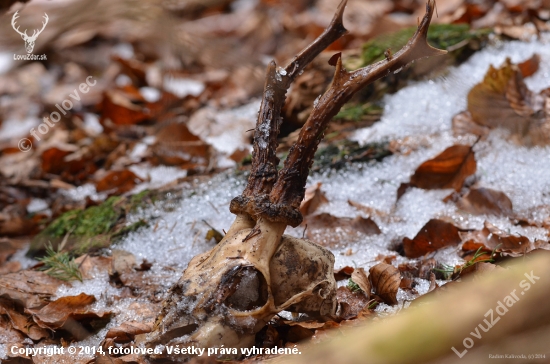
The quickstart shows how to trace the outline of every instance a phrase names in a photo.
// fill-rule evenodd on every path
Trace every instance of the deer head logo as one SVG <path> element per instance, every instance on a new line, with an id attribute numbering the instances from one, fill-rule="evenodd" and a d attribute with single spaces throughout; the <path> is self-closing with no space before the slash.
<path id="1" fill-rule="evenodd" d="M 45 28 L 47 24 L 49 19 L 46 12 L 44 16 L 45 21 L 43 23 L 42 29 L 38 30 L 34 30 L 32 36 L 28 36 L 26 33 L 27 29 L 23 32 L 19 31 L 19 27 L 16 28 L 16 19 L 19 18 L 18 12 L 16 11 L 12 18 L 11 24 L 13 28 L 17 33 L 21 35 L 22 38 L 25 42 L 25 47 L 28 54 L 32 52 L 37 38 Z"/>

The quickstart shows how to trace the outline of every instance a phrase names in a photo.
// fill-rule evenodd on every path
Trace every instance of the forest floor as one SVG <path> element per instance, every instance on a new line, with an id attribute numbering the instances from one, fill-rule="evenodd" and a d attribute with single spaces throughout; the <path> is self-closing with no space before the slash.
<path id="1" fill-rule="evenodd" d="M 266 63 L 272 58 L 282 65 L 324 30 L 338 4 L 337 0 L 279 1 L 212 0 L 207 3 L 178 0 L 166 6 L 157 1 L 69 2 L 31 0 L 0 9 L 0 163 L 0 361 L 4 363 L 143 363 L 139 355 L 98 355 L 99 348 L 127 348 L 152 328 L 168 289 L 179 279 L 191 258 L 214 247 L 234 220 L 228 203 L 244 189 L 250 169 L 252 138 L 262 93 Z M 484 0 L 474 3 L 458 0 L 439 0 L 429 39 L 434 46 L 450 51 L 447 56 L 420 61 L 373 84 L 354 97 L 332 121 L 315 157 L 301 209 L 305 221 L 285 234 L 307 238 L 334 253 L 339 310 L 333 321 L 281 312 L 256 336 L 256 346 L 266 348 L 322 344 L 347 326 L 362 326 L 405 311 L 418 296 L 436 297 L 469 277 L 500 273 L 508 263 L 550 251 L 550 3 L 543 1 Z M 330 83 L 334 70 L 327 60 L 340 51 L 347 69 L 355 69 L 383 59 L 387 48 L 394 52 L 406 43 L 424 12 L 424 1 L 349 1 L 344 18 L 348 33 L 310 64 L 288 92 L 277 153 L 283 161 L 315 102 Z M 32 29 L 49 17 L 32 53 L 46 60 L 18 61 L 14 55 L 25 54 L 21 38 L 10 25 L 18 9 L 21 28 Z M 46 354 L 28 355 L 18 349 L 53 346 L 77 349 L 53 356 Z M 265 360 L 265 355 L 245 358 L 251 361 Z"/>

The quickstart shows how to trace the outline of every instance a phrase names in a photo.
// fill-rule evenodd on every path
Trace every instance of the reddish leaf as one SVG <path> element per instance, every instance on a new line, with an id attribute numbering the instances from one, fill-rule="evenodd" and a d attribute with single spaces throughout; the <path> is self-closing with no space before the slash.
<path id="1" fill-rule="evenodd" d="M 121 194 L 129 191 L 133 189 L 137 183 L 144 181 L 129 170 L 123 170 L 121 171 L 111 171 L 104 177 L 96 183 L 96 190 L 99 192 L 107 191 L 111 191 L 116 194 Z"/>
<path id="2" fill-rule="evenodd" d="M 200 167 L 205 167 L 209 164 L 211 151 L 209 145 L 201 140 L 199 137 L 190 132 L 186 125 L 182 123 L 168 123 L 158 130 L 156 137 L 157 140 L 155 144 L 151 146 L 152 157 L 150 158 L 150 162 L 155 165 L 163 164 L 166 165 L 176 165 L 186 169 L 190 169 Z"/>
<path id="3" fill-rule="evenodd" d="M 409 258 L 415 258 L 423 256 L 428 253 L 432 252 L 444 247 L 454 245 L 458 245 L 461 241 L 459 234 L 459 229 L 452 224 L 438 219 L 431 219 L 417 234 L 412 240 L 405 237 L 403 240 L 405 255 Z"/>
<path id="4" fill-rule="evenodd" d="M 396 297 L 401 280 L 400 273 L 398 269 L 392 265 L 380 263 L 371 268 L 369 271 L 372 284 L 375 293 L 384 300 L 385 303 L 392 305 L 397 304 L 398 302 Z"/>
<path id="5" fill-rule="evenodd" d="M 461 199 L 457 202 L 457 206 L 461 209 L 475 215 L 498 215 L 511 216 L 513 208 L 511 200 L 502 192 L 486 188 L 478 188 L 476 189 L 472 189 Z"/>
<path id="6" fill-rule="evenodd" d="M 476 172 L 476 163 L 474 154 L 472 147 L 464 145 L 455 145 L 450 147 L 434 158 L 425 162 L 418 167 L 411 179 L 411 183 L 413 186 L 425 189 L 441 189 L 452 188 L 458 191 L 461 189 L 466 178 Z"/>
<path id="7" fill-rule="evenodd" d="M 486 221 L 482 230 L 460 234 L 464 242 L 462 249 L 465 251 L 474 251 L 481 247 L 487 252 L 494 250 L 498 253 L 501 253 L 506 256 L 510 256 L 514 257 L 521 256 L 539 247 L 542 242 L 532 243 L 526 236 L 508 234 Z"/>
<path id="8" fill-rule="evenodd" d="M 540 62 L 540 55 L 539 55 L 535 53 L 532 57 L 518 64 L 518 67 L 521 73 L 524 78 L 528 77 L 536 73 L 539 68 Z"/>

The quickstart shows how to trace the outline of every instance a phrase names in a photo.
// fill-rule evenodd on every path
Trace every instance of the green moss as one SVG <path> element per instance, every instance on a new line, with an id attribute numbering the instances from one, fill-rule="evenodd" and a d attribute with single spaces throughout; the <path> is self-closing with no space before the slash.
<path id="1" fill-rule="evenodd" d="M 350 163 L 359 162 L 366 162 L 374 160 L 379 161 L 392 154 L 388 148 L 390 144 L 386 142 L 376 143 L 372 143 L 361 146 L 356 142 L 344 140 L 319 149 L 315 155 L 312 171 L 320 171 L 328 168 L 339 169 Z"/>
<path id="2" fill-rule="evenodd" d="M 346 104 L 334 118 L 334 120 L 343 120 L 358 121 L 362 121 L 366 118 L 370 117 L 374 117 L 378 118 L 381 114 L 383 109 L 380 106 L 368 103 L 366 104 Z"/>
<path id="3" fill-rule="evenodd" d="M 100 205 L 89 207 L 83 210 L 72 210 L 62 214 L 33 239 L 28 255 L 33 256 L 39 255 L 44 252 L 47 244 L 57 247 L 66 236 L 67 238 L 66 250 L 77 256 L 92 250 L 109 246 L 115 239 L 148 224 L 143 220 L 127 225 L 126 220 L 127 213 L 145 205 L 153 199 L 149 191 L 144 191 L 128 198 L 119 196 L 109 198 Z"/>
<path id="4" fill-rule="evenodd" d="M 431 24 L 428 33 L 428 42 L 433 46 L 445 50 L 462 42 L 481 39 L 487 36 L 491 31 L 486 29 L 476 30 L 470 30 L 469 25 L 465 24 Z M 369 41 L 363 45 L 362 60 L 362 66 L 370 64 L 384 59 L 384 52 L 389 48 L 394 53 L 400 50 L 414 34 L 416 27 L 411 27 L 392 33 L 384 34 Z"/>

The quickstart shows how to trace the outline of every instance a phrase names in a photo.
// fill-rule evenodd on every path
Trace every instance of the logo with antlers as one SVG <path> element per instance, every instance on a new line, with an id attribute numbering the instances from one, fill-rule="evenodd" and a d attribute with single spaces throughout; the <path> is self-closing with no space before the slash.
<path id="1" fill-rule="evenodd" d="M 38 30 L 34 30 L 32 36 L 26 35 L 26 28 L 24 32 L 19 31 L 19 25 L 16 29 L 16 19 L 19 18 L 18 11 L 16 11 L 12 18 L 11 24 L 13 28 L 17 33 L 21 35 L 22 38 L 25 42 L 25 46 L 27 53 L 32 53 L 35 43 L 37 38 L 45 28 L 47 24 L 49 19 L 45 12 L 44 19 L 42 29 Z"/>

